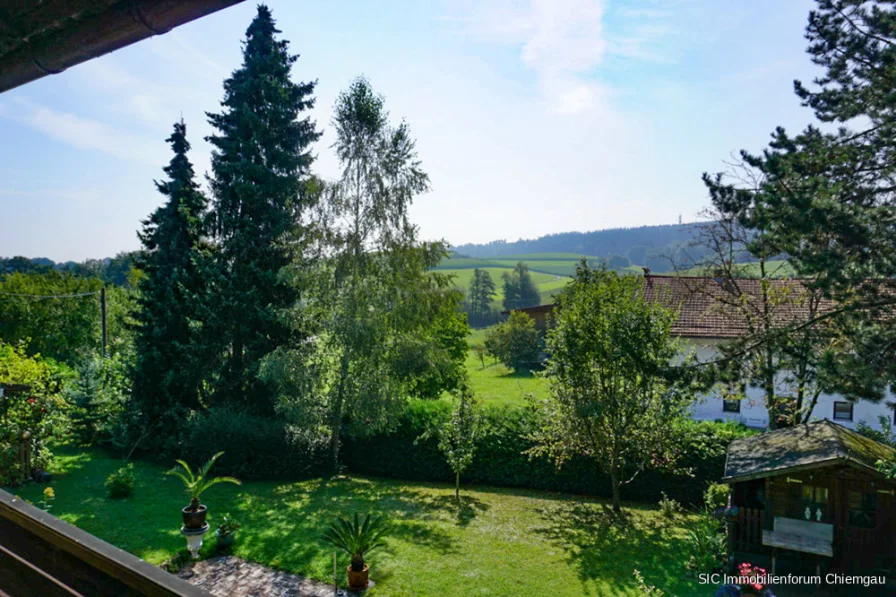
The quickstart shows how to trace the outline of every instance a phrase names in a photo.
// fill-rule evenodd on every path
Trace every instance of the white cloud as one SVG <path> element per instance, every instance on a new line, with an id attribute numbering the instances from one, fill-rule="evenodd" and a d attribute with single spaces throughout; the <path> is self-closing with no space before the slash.
<path id="1" fill-rule="evenodd" d="M 521 63 L 536 73 L 539 90 L 550 111 L 561 114 L 574 115 L 599 107 L 599 100 L 608 96 L 594 76 L 604 57 L 607 46 L 603 31 L 604 2 L 600 0 L 533 0 L 524 6 L 513 3 L 486 3 L 469 7 L 464 17 L 449 18 L 447 22 L 462 23 L 465 32 L 481 38 L 519 45 Z"/>
<path id="2" fill-rule="evenodd" d="M 15 101 L 20 109 L 12 112 L 14 119 L 70 146 L 85 150 L 99 151 L 120 159 L 131 160 L 158 167 L 164 164 L 166 160 L 164 146 L 155 139 L 149 139 L 116 129 L 102 122 L 51 108 L 17 97 Z"/>

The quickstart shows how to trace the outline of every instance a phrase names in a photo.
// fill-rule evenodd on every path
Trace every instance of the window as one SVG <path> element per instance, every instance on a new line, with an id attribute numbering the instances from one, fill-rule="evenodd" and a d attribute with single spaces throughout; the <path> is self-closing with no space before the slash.
<path id="1" fill-rule="evenodd" d="M 798 518 L 815 522 L 823 522 L 827 520 L 828 488 L 805 484 L 800 488 L 801 498 L 796 514 Z"/>
<path id="2" fill-rule="evenodd" d="M 833 415 L 834 420 L 853 421 L 853 403 L 844 401 L 835 401 Z"/>
<path id="3" fill-rule="evenodd" d="M 877 495 L 872 493 L 864 493 L 856 491 L 850 491 L 848 496 L 849 500 L 849 506 L 848 523 L 852 526 L 867 528 L 875 528 L 876 518 Z"/>
<path id="4" fill-rule="evenodd" d="M 723 412 L 740 413 L 741 411 L 741 401 L 736 399 L 723 399 Z"/>

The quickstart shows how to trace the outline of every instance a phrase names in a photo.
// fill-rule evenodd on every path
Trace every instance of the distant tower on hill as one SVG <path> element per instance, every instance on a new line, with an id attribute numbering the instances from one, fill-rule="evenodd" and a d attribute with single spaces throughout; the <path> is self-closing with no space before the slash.
<path id="1" fill-rule="evenodd" d="M 682 218 L 681 214 L 679 214 L 678 219 L 678 225 L 682 225 Z"/>

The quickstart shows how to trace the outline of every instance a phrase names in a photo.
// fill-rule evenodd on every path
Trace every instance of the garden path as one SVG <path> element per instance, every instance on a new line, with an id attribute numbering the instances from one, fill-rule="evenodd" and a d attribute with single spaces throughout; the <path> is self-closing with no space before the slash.
<path id="1" fill-rule="evenodd" d="M 333 585 L 311 580 L 301 576 L 276 570 L 229 555 L 224 555 L 188 564 L 177 573 L 178 576 L 218 597 L 334 597 Z M 357 597 L 357 593 L 341 590 L 337 595 L 348 597 Z"/>

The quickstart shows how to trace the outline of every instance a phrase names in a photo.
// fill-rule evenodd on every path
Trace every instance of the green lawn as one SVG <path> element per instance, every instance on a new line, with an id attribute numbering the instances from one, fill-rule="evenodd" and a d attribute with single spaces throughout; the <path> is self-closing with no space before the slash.
<path id="1" fill-rule="evenodd" d="M 518 405 L 525 404 L 527 395 L 531 394 L 537 397 L 543 397 L 547 395 L 548 389 L 547 381 L 529 372 L 520 372 L 516 373 L 501 364 L 497 364 L 491 357 L 486 356 L 484 368 L 478 357 L 470 350 L 465 361 L 472 388 L 477 396 L 484 404 L 501 404 Z M 486 329 L 474 329 L 468 339 L 469 344 L 484 343 Z"/>
<path id="2" fill-rule="evenodd" d="M 685 580 L 681 562 L 686 558 L 685 519 L 674 525 L 663 525 L 655 507 L 629 504 L 627 522 L 614 521 L 604 501 L 542 492 L 487 488 L 464 489 L 460 506 L 454 500 L 452 488 L 438 484 L 423 484 L 371 478 L 342 477 L 301 482 L 252 482 L 239 486 L 217 485 L 204 496 L 212 524 L 228 511 L 244 522 L 233 551 L 240 557 L 328 582 L 332 574 L 332 552 L 317 540 L 322 527 L 335 516 L 355 512 L 384 512 L 394 520 L 394 529 L 385 549 L 370 558 L 376 587 L 369 592 L 372 597 L 401 596 L 467 597 L 473 595 L 514 596 L 636 596 L 632 571 L 639 568 L 649 582 L 680 596 L 706 594 L 691 580 Z M 118 501 L 106 499 L 103 481 L 121 463 L 99 451 L 65 446 L 58 449 L 52 485 L 57 496 L 50 512 L 156 565 L 171 557 L 185 545 L 178 532 L 181 508 L 186 502 L 179 480 L 163 475 L 164 467 L 138 462 L 138 486 L 134 497 Z M 44 486 L 32 484 L 17 491 L 24 497 L 37 502 Z M 215 540 L 210 534 L 202 556 L 213 554 Z M 343 571 L 348 560 L 340 557 Z"/>

